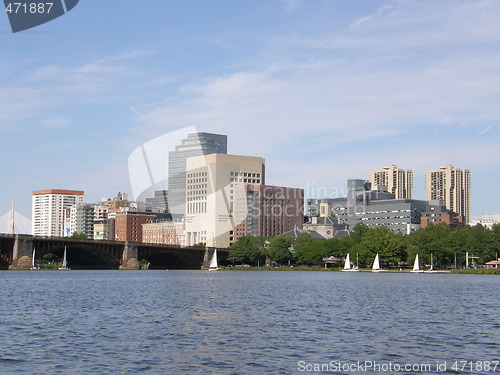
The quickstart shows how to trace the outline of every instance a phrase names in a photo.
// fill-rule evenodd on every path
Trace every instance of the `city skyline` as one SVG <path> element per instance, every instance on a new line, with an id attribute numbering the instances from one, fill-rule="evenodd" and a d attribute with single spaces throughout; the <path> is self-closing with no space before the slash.
<path id="1" fill-rule="evenodd" d="M 434 4 L 409 1 L 359 1 L 355 2 L 282 0 L 234 4 L 228 1 L 204 3 L 189 1 L 177 4 L 157 3 L 154 8 L 113 0 L 99 5 L 99 13 L 86 1 L 65 16 L 31 30 L 12 35 L 5 12 L 0 16 L 1 60 L 0 106 L 1 158 L 6 178 L 0 189 L 0 214 L 8 212 L 12 198 L 19 213 L 30 217 L 32 190 L 59 188 L 84 190 L 86 201 L 98 201 L 119 191 L 131 192 L 126 160 L 133 150 L 153 138 L 194 124 L 198 131 L 229 135 L 228 153 L 266 158 L 268 185 L 303 187 L 308 198 L 316 197 L 310 191 L 321 188 L 346 192 L 345 181 L 351 178 L 369 179 L 369 172 L 391 163 L 414 172 L 413 198 L 425 199 L 425 172 L 449 164 L 471 171 L 471 218 L 500 213 L 500 201 L 487 199 L 489 191 L 500 184 L 500 161 L 491 156 L 500 138 L 498 99 L 500 52 L 494 47 L 500 36 L 500 4 L 487 1 L 445 1 Z"/>

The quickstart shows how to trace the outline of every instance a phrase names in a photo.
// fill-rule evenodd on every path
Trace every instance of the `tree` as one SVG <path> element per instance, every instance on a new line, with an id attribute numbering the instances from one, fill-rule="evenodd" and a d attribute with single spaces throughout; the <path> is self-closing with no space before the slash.
<path id="1" fill-rule="evenodd" d="M 263 244 L 261 239 L 257 237 L 248 235 L 248 236 L 239 237 L 238 241 L 232 244 L 230 249 L 230 253 L 227 259 L 231 262 L 245 264 L 243 263 L 253 264 L 257 264 L 262 257 L 262 253 L 261 249 Z"/>
<path id="2" fill-rule="evenodd" d="M 409 241 L 413 246 L 410 252 L 410 260 L 414 258 L 417 253 L 423 261 L 430 264 L 430 255 L 433 254 L 433 262 L 442 265 L 449 265 L 454 263 L 455 252 L 452 237 L 452 232 L 449 226 L 443 222 L 438 224 L 430 224 L 426 227 L 419 230 L 409 236 Z"/>
<path id="3" fill-rule="evenodd" d="M 292 255 L 290 248 L 293 242 L 292 238 L 288 236 L 280 236 L 269 239 L 270 244 L 268 250 L 268 254 L 271 259 L 279 263 L 287 262 L 291 259 Z"/>
<path id="4" fill-rule="evenodd" d="M 73 232 L 70 238 L 81 239 L 87 239 L 87 236 L 83 233 L 81 232 L 79 233 L 75 231 L 76 232 Z"/>
<path id="5" fill-rule="evenodd" d="M 407 255 L 407 244 L 402 236 L 391 231 L 388 227 L 382 226 L 374 228 L 369 228 L 362 236 L 361 241 L 356 248 L 359 254 L 360 259 L 362 263 L 368 264 L 372 263 L 378 252 L 381 264 L 399 266 L 401 262 L 406 261 Z"/>
<path id="6" fill-rule="evenodd" d="M 295 250 L 294 254 L 299 264 L 314 265 L 322 265 L 322 259 L 328 255 L 330 251 L 326 245 L 326 241 L 322 240 L 316 240 L 312 239 L 310 235 L 306 233 L 302 233 L 296 240 L 294 246 Z"/>

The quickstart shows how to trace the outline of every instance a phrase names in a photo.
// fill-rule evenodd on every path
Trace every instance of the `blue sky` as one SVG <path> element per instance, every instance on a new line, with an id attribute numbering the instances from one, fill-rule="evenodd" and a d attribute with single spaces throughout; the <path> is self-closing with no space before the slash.
<path id="1" fill-rule="evenodd" d="M 393 164 L 414 171 L 414 198 L 425 199 L 425 172 L 448 164 L 472 170 L 472 217 L 500 212 L 498 189 L 500 185 L 500 21 L 500 2 L 471 0 L 413 1 L 260 0 L 250 1 L 220 0 L 176 1 L 82 0 L 70 13 L 37 28 L 12 34 L 5 12 L 0 15 L 0 160 L 2 167 L 0 215 L 8 210 L 12 198 L 21 214 L 31 217 L 31 190 L 52 188 L 85 189 L 87 202 L 131 191 L 127 167 L 128 155 L 137 147 L 151 139 L 191 125 L 202 131 L 228 134 L 228 153 L 266 157 L 268 184 L 303 187 L 310 193 L 343 191 L 348 178 L 368 178 L 369 171 Z"/>

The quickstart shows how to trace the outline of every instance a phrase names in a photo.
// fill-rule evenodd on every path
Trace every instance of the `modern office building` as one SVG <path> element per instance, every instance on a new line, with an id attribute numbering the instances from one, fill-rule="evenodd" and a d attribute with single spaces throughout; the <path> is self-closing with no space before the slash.
<path id="1" fill-rule="evenodd" d="M 186 246 L 204 243 L 208 246 L 227 247 L 231 244 L 230 236 L 234 238 L 234 229 L 239 223 L 235 221 L 232 214 L 235 189 L 238 184 L 251 184 L 256 185 L 265 184 L 265 159 L 258 157 L 243 156 L 222 154 L 211 154 L 202 156 L 186 158 Z"/>
<path id="2" fill-rule="evenodd" d="M 66 209 L 79 203 L 83 203 L 84 195 L 84 191 L 73 190 L 50 189 L 46 190 L 33 191 L 32 196 L 32 231 L 34 236 L 55 236 L 60 237 L 64 236 L 65 222 L 65 211 Z"/>
<path id="3" fill-rule="evenodd" d="M 199 132 L 197 133 L 188 134 L 188 138 L 181 141 L 181 144 L 176 146 L 174 151 L 169 151 L 168 180 L 168 205 L 170 213 L 184 215 L 186 206 L 186 159 L 190 157 L 212 154 L 227 154 L 227 135 Z"/>
<path id="4" fill-rule="evenodd" d="M 443 206 L 431 206 L 429 211 L 423 212 L 421 215 L 421 228 L 426 228 L 430 224 L 435 224 L 444 223 L 448 225 L 452 228 L 456 228 L 457 226 L 461 226 L 465 224 L 463 216 L 459 215 Z"/>
<path id="5" fill-rule="evenodd" d="M 169 213 L 168 198 L 168 190 L 158 190 L 154 192 L 154 197 L 150 198 L 146 198 L 146 205 L 145 207 L 147 212 Z"/>
<path id="6" fill-rule="evenodd" d="M 370 227 L 385 226 L 396 232 L 403 234 L 408 234 L 420 227 L 420 219 L 423 212 L 430 211 L 432 206 L 440 206 L 440 201 L 426 201 L 410 199 L 396 199 L 393 193 L 388 192 L 386 188 L 382 186 L 375 187 L 372 191 L 371 184 L 367 181 L 355 179 L 353 180 L 348 180 L 348 192 L 346 198 L 325 199 L 321 201 L 320 210 L 331 213 L 329 216 L 337 217 L 339 224 L 347 224 L 349 230 L 352 230 L 357 223 L 363 223 Z"/>
<path id="7" fill-rule="evenodd" d="M 304 222 L 304 190 L 299 188 L 283 187 L 258 184 L 243 184 L 235 186 L 234 191 L 233 217 L 236 224 L 233 234 L 230 238 L 230 243 L 236 242 L 239 238 L 247 235 L 258 236 L 264 238 L 280 235 L 296 227 L 300 227 Z"/>
<path id="8" fill-rule="evenodd" d="M 426 200 L 441 200 L 443 205 L 448 209 L 464 217 L 465 223 L 469 223 L 470 217 L 470 190 L 471 184 L 470 175 L 470 171 L 466 169 L 457 169 L 451 165 L 447 165 L 439 168 L 438 170 L 430 171 L 426 172 Z"/>
<path id="9" fill-rule="evenodd" d="M 370 180 L 371 186 L 385 186 L 390 193 L 394 194 L 395 199 L 412 199 L 413 179 L 413 174 L 412 170 L 399 169 L 396 165 L 392 165 L 384 167 L 380 170 L 370 172 Z"/>

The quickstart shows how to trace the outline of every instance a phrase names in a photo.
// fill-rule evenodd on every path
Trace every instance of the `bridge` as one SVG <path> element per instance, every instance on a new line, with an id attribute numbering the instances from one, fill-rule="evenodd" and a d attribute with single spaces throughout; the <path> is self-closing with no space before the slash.
<path id="1" fill-rule="evenodd" d="M 20 235 L 0 234 L 0 269 L 19 270 L 27 270 L 31 268 L 34 248 L 36 259 L 41 259 L 44 255 L 52 253 L 61 258 L 66 248 L 68 265 L 73 269 L 109 269 L 132 270 L 140 269 L 140 261 L 144 259 L 149 262 L 149 269 L 201 269 L 208 268 L 209 262 L 216 248 L 194 247 L 184 247 L 173 245 L 97 240 L 86 240 L 61 237 L 43 237 L 28 235 Z M 221 263 L 225 262 L 229 253 L 229 249 L 217 249 L 218 258 Z"/>

